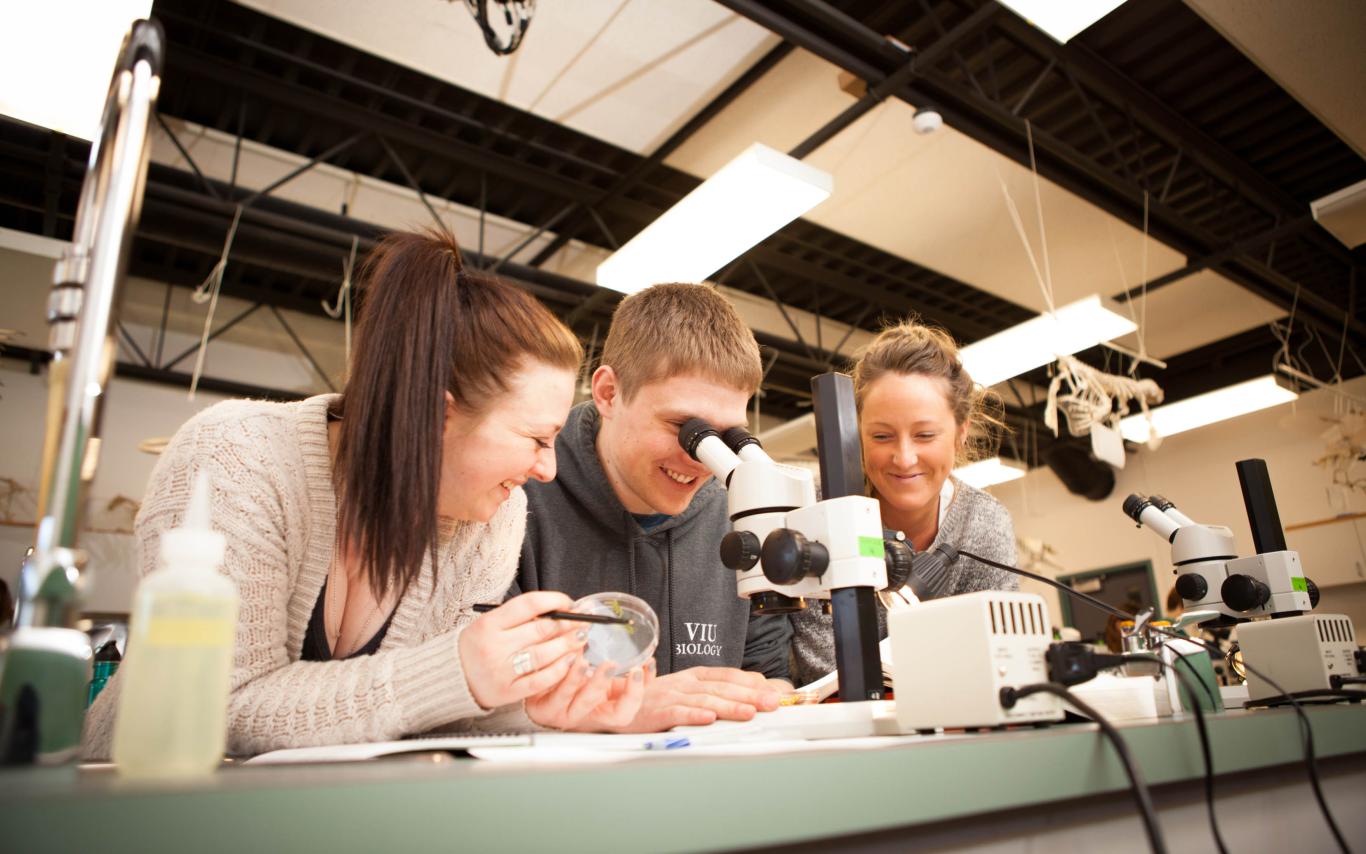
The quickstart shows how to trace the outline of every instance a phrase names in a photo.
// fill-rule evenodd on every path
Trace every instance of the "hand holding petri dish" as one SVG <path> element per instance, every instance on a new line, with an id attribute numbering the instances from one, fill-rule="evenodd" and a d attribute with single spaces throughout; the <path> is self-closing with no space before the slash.
<path id="1" fill-rule="evenodd" d="M 583 651 L 584 659 L 596 668 L 606 662 L 614 662 L 616 673 L 624 673 L 649 661 L 657 646 L 659 638 L 659 622 L 656 614 L 646 602 L 629 594 L 614 592 L 602 592 L 583 597 L 575 602 L 572 608 L 574 612 L 629 619 L 628 624 L 592 624 L 587 626 L 587 643 Z"/>

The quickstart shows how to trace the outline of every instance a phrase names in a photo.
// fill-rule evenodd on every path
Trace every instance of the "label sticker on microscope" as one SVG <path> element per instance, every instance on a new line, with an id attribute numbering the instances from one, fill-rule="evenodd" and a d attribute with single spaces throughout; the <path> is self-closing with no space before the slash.
<path id="1" fill-rule="evenodd" d="M 859 536 L 859 552 L 861 557 L 869 557 L 883 559 L 885 555 L 883 540 L 879 538 Z"/>
<path id="2" fill-rule="evenodd" d="M 1292 575 L 1291 580 L 1292 589 L 1295 591 L 1308 593 L 1307 581 L 1305 577 L 1293 577 Z"/>

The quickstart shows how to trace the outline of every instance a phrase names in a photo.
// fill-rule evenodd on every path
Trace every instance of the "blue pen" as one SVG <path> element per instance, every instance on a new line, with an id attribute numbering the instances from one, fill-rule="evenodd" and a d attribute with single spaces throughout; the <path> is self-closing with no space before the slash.
<path id="1" fill-rule="evenodd" d="M 669 750 L 682 748 L 690 746 L 691 743 L 689 738 L 685 736 L 681 736 L 666 739 L 648 742 L 645 744 L 646 750 Z"/>

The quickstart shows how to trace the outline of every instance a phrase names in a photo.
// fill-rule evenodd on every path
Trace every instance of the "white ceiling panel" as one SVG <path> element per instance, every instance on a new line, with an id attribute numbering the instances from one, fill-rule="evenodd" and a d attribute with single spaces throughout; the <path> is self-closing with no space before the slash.
<path id="1" fill-rule="evenodd" d="M 1146 296 L 1147 308 L 1143 309 L 1143 299 L 1136 297 L 1131 304 L 1135 318 L 1140 322 L 1148 355 L 1161 359 L 1235 335 L 1286 316 L 1285 310 L 1264 300 L 1216 273 L 1204 271 L 1161 288 Z M 1135 350 L 1139 349 L 1138 335 L 1134 334 L 1119 339 L 1117 343 Z"/>
<path id="2" fill-rule="evenodd" d="M 1311 2 L 1287 2 L 1283 0 L 1184 0 L 1187 4 L 1362 156 L 1366 157 L 1366 34 L 1366 4 L 1358 0 L 1315 0 Z"/>
<path id="3" fill-rule="evenodd" d="M 509 58 L 493 55 L 464 5 L 443 0 L 388 0 L 379 15 L 374 0 L 242 0 L 245 5 L 475 92 L 499 100 L 641 154 L 648 153 L 779 41 L 775 35 L 709 0 L 581 0 L 540 3 L 520 49 Z"/>

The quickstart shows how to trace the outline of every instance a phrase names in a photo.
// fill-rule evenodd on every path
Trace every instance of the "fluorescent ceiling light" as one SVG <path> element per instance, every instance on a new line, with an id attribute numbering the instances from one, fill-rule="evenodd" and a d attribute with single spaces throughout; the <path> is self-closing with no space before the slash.
<path id="1" fill-rule="evenodd" d="M 980 489 L 1022 478 L 1026 473 L 1026 466 L 1014 460 L 1005 460 L 998 456 L 973 463 L 954 470 L 952 474 L 962 482 Z"/>
<path id="2" fill-rule="evenodd" d="M 1350 249 L 1366 243 L 1366 179 L 1310 203 L 1314 220 L 1331 233 Z"/>
<path id="3" fill-rule="evenodd" d="M 1061 43 L 1065 43 L 1122 4 L 1125 0 L 999 0 L 1002 4 Z"/>
<path id="4" fill-rule="evenodd" d="M 40 0 L 6 5 L 4 27 L 0 29 L 0 114 L 88 140 L 95 135 L 121 43 L 134 20 L 149 17 L 153 0 Z"/>
<path id="5" fill-rule="evenodd" d="M 1044 314 L 962 348 L 961 355 L 964 366 L 974 381 L 985 386 L 990 386 L 1049 363 L 1061 355 L 1069 355 L 1135 331 L 1136 325 L 1113 300 L 1093 295 L 1057 309 L 1054 315 Z"/>
<path id="6" fill-rule="evenodd" d="M 1280 385 L 1272 374 L 1154 408 L 1151 412 L 1153 427 L 1160 436 L 1167 437 L 1189 430 L 1260 410 L 1296 399 L 1297 393 Z M 1119 426 L 1123 438 L 1138 443 L 1146 443 L 1149 438 L 1148 420 L 1140 413 L 1122 419 Z"/>
<path id="7" fill-rule="evenodd" d="M 597 284 L 629 294 L 660 282 L 701 282 L 753 246 L 830 196 L 833 182 L 830 175 L 764 145 L 755 143 L 644 229 L 597 268 Z"/>

